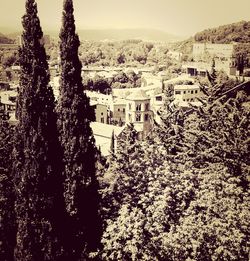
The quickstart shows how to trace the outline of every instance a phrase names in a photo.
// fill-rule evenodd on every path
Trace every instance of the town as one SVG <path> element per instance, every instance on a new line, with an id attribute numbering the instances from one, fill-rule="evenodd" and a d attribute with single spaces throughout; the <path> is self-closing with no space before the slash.
<path id="1" fill-rule="evenodd" d="M 200 106 L 204 94 L 200 85 L 199 78 L 206 78 L 208 73 L 214 70 L 222 73 L 226 77 L 233 79 L 241 79 L 247 82 L 250 78 L 250 69 L 246 68 L 242 72 L 239 67 L 235 55 L 235 50 L 238 44 L 226 44 L 194 43 L 192 46 L 191 61 L 182 61 L 183 54 L 179 52 L 168 50 L 167 55 L 168 59 L 172 60 L 180 66 L 179 72 L 171 75 L 166 67 L 157 71 L 154 66 L 133 67 L 129 66 L 118 67 L 102 66 L 83 66 L 82 71 L 82 77 L 84 81 L 92 81 L 97 77 L 105 80 L 99 84 L 104 86 L 99 91 L 87 89 L 85 91 L 90 100 L 90 104 L 95 112 L 95 121 L 91 123 L 91 127 L 95 136 L 96 144 L 100 149 L 104 157 L 109 155 L 112 136 L 113 132 L 115 137 L 119 137 L 126 125 L 126 124 L 133 123 L 141 138 L 145 137 L 152 129 L 155 122 L 161 124 L 160 111 L 164 110 L 166 98 L 166 91 L 172 88 L 173 90 L 171 106 L 175 106 L 187 109 L 191 106 Z M 15 104 L 17 93 L 20 68 L 17 64 L 6 68 L 2 75 L 5 75 L 0 83 L 1 89 L 0 93 L 1 99 L 1 110 L 6 112 L 9 116 L 12 124 L 16 123 L 15 112 L 16 108 Z M 140 85 L 135 87 L 131 86 L 120 86 L 120 88 L 111 88 L 105 81 L 114 81 L 115 77 L 125 77 L 129 74 L 140 79 Z M 51 79 L 50 84 L 53 89 L 56 99 L 59 93 L 60 79 L 60 65 L 53 60 L 49 68 Z M 4 44 L 0 45 L 0 49 L 4 49 L 17 50 L 21 43 L 21 38 L 19 35 L 16 40 L 16 44 Z M 45 35 L 43 42 L 48 49 L 52 44 L 49 35 Z M 59 56 L 55 59 L 59 62 Z"/>
<path id="2" fill-rule="evenodd" d="M 250 35 L 249 4 L 244 1 L 201 1 L 163 1 L 141 0 L 136 1 L 62 0 L 25 0 L 21 1 L 6 1 L 0 11 L 0 261 L 7 261 L 213 261 L 249 261 L 250 197 L 249 183 L 250 147 Z"/>

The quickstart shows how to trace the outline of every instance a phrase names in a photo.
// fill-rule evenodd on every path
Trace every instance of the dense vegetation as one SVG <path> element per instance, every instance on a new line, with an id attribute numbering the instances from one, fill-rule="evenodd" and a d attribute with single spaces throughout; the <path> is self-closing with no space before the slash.
<path id="1" fill-rule="evenodd" d="M 249 93 L 242 91 L 219 98 L 212 89 L 216 86 L 210 86 L 210 92 L 213 96 L 208 96 L 208 103 L 200 108 L 192 108 L 186 112 L 180 109 L 176 109 L 162 114 L 163 124 L 155 128 L 146 141 L 136 141 L 136 133 L 132 126 L 128 128 L 127 132 L 120 138 L 117 153 L 111 161 L 108 169 L 103 178 L 103 210 L 105 218 L 105 230 L 102 240 L 104 247 L 102 254 L 102 260 L 223 260 L 247 260 L 249 251 L 248 239 L 249 223 L 248 219 L 250 198 L 249 191 L 249 134 Z"/>
<path id="2" fill-rule="evenodd" d="M 11 156 L 13 148 L 13 128 L 9 124 L 5 116 L 7 115 L 0 113 L 0 247 L 0 260 L 4 261 L 8 261 L 13 260 L 13 250 L 15 246 L 16 242 L 16 228 L 15 219 L 14 204 L 15 200 L 14 187 L 12 173 L 12 158 Z"/>
<path id="3" fill-rule="evenodd" d="M 241 22 L 220 26 L 216 28 L 208 29 L 198 33 L 196 33 L 194 37 L 195 41 L 200 42 L 222 43 L 226 44 L 227 43 L 237 42 L 238 43 L 249 43 L 250 41 L 250 21 L 241 21 Z"/>
<path id="4" fill-rule="evenodd" d="M 167 56 L 168 49 L 166 44 L 155 44 L 148 42 L 144 42 L 140 40 L 125 40 L 127 41 L 113 42 L 96 42 L 86 41 L 82 42 L 80 50 L 80 59 L 84 65 L 88 65 L 93 64 L 103 66 L 127 65 L 134 66 L 150 65 L 161 64 L 167 64 L 170 60 Z"/>

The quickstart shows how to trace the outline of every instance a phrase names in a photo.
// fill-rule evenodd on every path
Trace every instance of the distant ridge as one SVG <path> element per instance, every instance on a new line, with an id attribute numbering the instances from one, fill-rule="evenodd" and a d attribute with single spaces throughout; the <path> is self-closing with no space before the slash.
<path id="1" fill-rule="evenodd" d="M 0 33 L 0 44 L 12 44 L 13 42 L 13 40 L 4 35 L 5 34 Z"/>
<path id="2" fill-rule="evenodd" d="M 95 41 L 110 40 L 116 41 L 132 39 L 138 39 L 148 41 L 161 41 L 172 42 L 182 40 L 185 38 L 179 36 L 173 35 L 163 31 L 151 29 L 85 29 L 83 30 L 78 30 L 78 33 L 81 40 L 91 40 Z"/>

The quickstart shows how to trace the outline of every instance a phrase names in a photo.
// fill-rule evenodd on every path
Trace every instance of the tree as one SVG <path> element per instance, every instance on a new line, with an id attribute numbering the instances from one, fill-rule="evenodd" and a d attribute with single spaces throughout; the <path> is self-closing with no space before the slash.
<path id="1" fill-rule="evenodd" d="M 237 69 L 239 72 L 240 77 L 242 75 L 244 71 L 244 67 L 245 63 L 244 56 L 243 55 L 239 55 L 237 58 Z"/>
<path id="2" fill-rule="evenodd" d="M 27 261 L 36 260 L 58 260 L 61 254 L 62 247 L 58 235 L 62 229 L 60 219 L 56 219 L 62 216 L 59 210 L 60 204 L 59 200 L 61 195 L 60 186 L 62 182 L 60 176 L 60 152 L 57 140 L 56 116 L 54 110 L 54 98 L 52 88 L 48 86 L 49 80 L 48 65 L 44 46 L 40 43 L 43 35 L 40 24 L 37 14 L 37 6 L 35 0 L 26 0 L 26 12 L 22 19 L 23 29 L 23 43 L 20 50 L 20 64 L 21 68 L 20 83 L 20 87 L 17 100 L 17 116 L 19 121 L 15 131 L 14 158 L 14 165 L 13 169 L 16 198 L 16 202 L 15 206 L 17 223 L 17 244 L 15 250 L 15 260 L 23 260 Z"/>
<path id="3" fill-rule="evenodd" d="M 115 151 L 115 139 L 114 130 L 113 130 L 111 138 L 110 151 L 113 155 Z"/>
<path id="4" fill-rule="evenodd" d="M 71 245 L 72 251 L 71 260 L 77 260 L 83 253 L 84 255 L 89 251 L 95 250 L 98 245 L 100 234 L 100 221 L 98 211 L 99 200 L 95 166 L 96 162 L 96 153 L 95 142 L 92 131 L 90 127 L 90 123 L 94 118 L 94 113 L 89 104 L 89 100 L 84 92 L 81 75 L 81 70 L 82 66 L 78 56 L 78 48 L 80 44 L 78 36 L 75 32 L 74 16 L 73 14 L 74 10 L 72 0 L 64 0 L 62 26 L 60 34 L 61 78 L 60 93 L 58 101 L 58 127 L 61 145 L 63 150 L 63 158 L 64 196 L 66 208 L 71 224 Z"/>
<path id="5" fill-rule="evenodd" d="M 9 125 L 7 120 L 0 116 L 0 246 L 0 260 L 7 261 L 14 260 L 14 252 L 16 233 L 15 221 L 14 204 L 15 195 L 14 194 L 14 188 L 13 179 L 11 173 L 12 159 L 11 155 L 13 147 L 13 128 Z"/>
<path id="6" fill-rule="evenodd" d="M 3 57 L 1 62 L 2 62 L 3 67 L 6 68 L 10 67 L 17 62 L 18 59 L 17 54 L 16 52 L 12 53 L 13 52 L 7 52 Z"/>
<path id="7" fill-rule="evenodd" d="M 110 180 L 110 189 L 105 191 L 104 196 L 108 198 L 111 203 L 106 205 L 107 222 L 102 240 L 104 246 L 102 254 L 103 260 L 168 260 L 172 261 L 187 260 L 209 261 L 214 260 L 247 260 L 249 251 L 249 227 L 248 216 L 250 199 L 249 192 L 249 132 L 249 110 L 246 105 L 247 101 L 247 94 L 243 91 L 238 91 L 236 95 L 230 93 L 220 98 L 209 100 L 207 104 L 199 108 L 191 108 L 185 111 L 177 109 L 162 115 L 162 124 L 155 127 L 150 136 L 144 141 L 137 145 L 129 146 L 128 161 L 118 150 L 117 161 L 113 162 L 106 175 Z"/>

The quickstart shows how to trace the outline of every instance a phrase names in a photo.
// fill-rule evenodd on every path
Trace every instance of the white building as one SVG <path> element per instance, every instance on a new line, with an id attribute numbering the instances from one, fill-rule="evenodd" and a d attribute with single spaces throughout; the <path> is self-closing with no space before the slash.
<path id="1" fill-rule="evenodd" d="M 200 90 L 200 86 L 198 85 L 175 85 L 174 88 L 174 104 L 181 107 L 189 107 L 189 103 L 199 106 L 202 103 L 198 100 L 201 99 L 204 97 L 204 93 Z"/>
<path id="2" fill-rule="evenodd" d="M 150 97 L 146 95 L 145 91 L 144 91 L 139 88 L 137 91 L 130 95 L 126 98 L 127 103 L 126 104 L 126 123 L 133 123 L 136 130 L 140 133 L 142 137 L 148 133 L 152 129 L 153 125 L 153 112 L 150 107 Z"/>
<path id="3" fill-rule="evenodd" d="M 227 60 L 231 60 L 232 56 L 233 58 L 234 47 L 235 49 L 235 44 L 221 44 L 201 43 L 194 43 L 193 46 L 193 56 L 194 60 L 201 60 L 204 55 L 210 55 L 211 57 L 223 59 Z"/>

